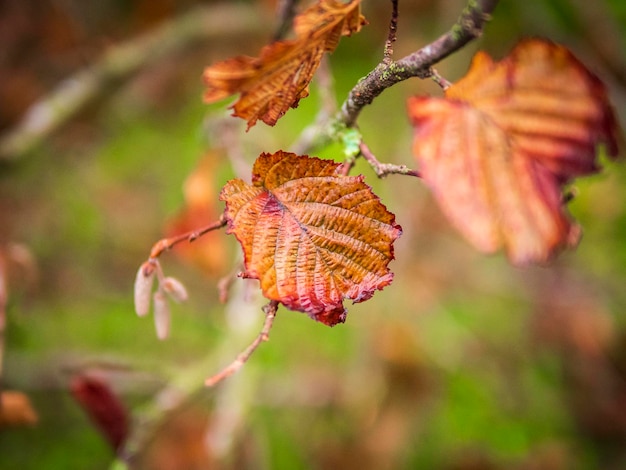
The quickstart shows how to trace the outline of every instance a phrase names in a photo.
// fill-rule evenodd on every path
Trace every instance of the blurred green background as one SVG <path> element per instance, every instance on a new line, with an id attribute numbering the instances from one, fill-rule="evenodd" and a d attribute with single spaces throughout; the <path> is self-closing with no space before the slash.
<path id="1" fill-rule="evenodd" d="M 132 422 L 128 451 L 138 468 L 155 469 L 615 469 L 626 468 L 626 182 L 624 165 L 606 160 L 603 173 L 576 182 L 571 211 L 585 229 L 582 244 L 547 267 L 521 269 L 510 267 L 502 256 L 480 256 L 452 230 L 419 180 L 393 175 L 382 181 L 361 161 L 357 166 L 403 227 L 393 264 L 394 283 L 365 303 L 349 306 L 347 323 L 330 329 L 300 314 L 280 309 L 271 335 L 239 373 L 211 390 L 202 381 L 236 357 L 260 330 L 264 316 L 254 282 L 237 280 L 226 305 L 219 302 L 216 282 L 238 265 L 236 241 L 221 231 L 198 251 L 166 254 L 162 260 L 166 274 L 175 275 L 188 286 L 190 301 L 174 307 L 170 339 L 157 341 L 151 319 L 135 316 L 132 301 L 135 272 L 168 226 L 188 223 L 176 218 L 185 205 L 183 183 L 202 161 L 205 189 L 216 196 L 205 204 L 208 221 L 216 219 L 223 208 L 217 199 L 220 187 L 263 151 L 288 150 L 319 110 L 321 96 L 314 82 L 311 96 L 271 128 L 260 123 L 246 134 L 244 124 L 228 118 L 227 101 L 208 106 L 201 103 L 203 67 L 236 54 L 256 54 L 276 29 L 275 2 L 210 2 L 163 0 L 98 1 L 8 0 L 0 3 L 0 131 L 14 129 L 29 106 L 81 71 L 100 63 L 107 52 L 198 11 L 215 23 L 197 39 L 160 58 L 138 57 L 142 67 L 135 73 L 106 80 L 80 112 L 34 150 L 0 163 L 0 272 L 8 287 L 1 388 L 29 399 L 33 408 L 17 403 L 15 422 L 0 424 L 0 468 L 93 469 L 120 467 L 110 445 L 80 404 L 79 384 L 99 385 L 104 396 L 114 394 Z M 606 83 L 623 128 L 626 117 L 626 5 L 623 1 L 542 0 L 523 2 L 502 0 L 482 38 L 438 65 L 438 71 L 452 82 L 464 75 L 473 52 L 479 47 L 500 58 L 523 36 L 544 36 L 566 45 Z M 433 83 L 414 79 L 387 90 L 362 113 L 359 123 L 365 141 L 381 161 L 413 165 L 410 130 L 403 101 L 412 94 L 441 93 Z M 358 35 L 343 39 L 330 61 L 337 101 L 381 59 L 391 2 L 362 0 L 369 23 Z M 431 42 L 453 24 L 466 2 L 458 0 L 401 1 L 396 58 Z M 341 149 L 335 145 L 317 150 L 319 156 L 341 160 Z"/>

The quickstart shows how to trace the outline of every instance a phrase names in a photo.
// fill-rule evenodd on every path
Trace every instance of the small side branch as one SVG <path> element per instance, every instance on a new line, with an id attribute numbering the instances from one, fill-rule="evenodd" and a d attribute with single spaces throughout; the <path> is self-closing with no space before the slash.
<path id="1" fill-rule="evenodd" d="M 243 352 L 239 354 L 235 360 L 219 372 L 205 380 L 206 387 L 212 387 L 236 372 L 245 364 L 260 344 L 269 340 L 269 334 L 276 316 L 277 310 L 279 303 L 276 301 L 271 301 L 262 308 L 266 316 L 261 332 Z"/>
<path id="2" fill-rule="evenodd" d="M 449 81 L 439 74 L 437 70 L 433 68 L 431 68 L 431 77 L 434 82 L 441 87 L 444 91 L 448 89 L 452 84 Z"/>
<path id="3" fill-rule="evenodd" d="M 404 165 L 398 165 L 379 162 L 375 156 L 364 142 L 361 142 L 359 146 L 360 153 L 363 157 L 370 165 L 374 170 L 379 178 L 383 178 L 390 174 L 399 174 L 417 177 L 421 177 L 420 172 L 410 169 Z"/>
<path id="4" fill-rule="evenodd" d="M 218 221 L 200 229 L 188 232 L 172 237 L 163 239 L 154 244 L 151 250 L 150 259 L 156 259 L 165 251 L 170 249 L 181 242 L 193 242 L 193 241 L 209 232 L 226 226 L 227 222 L 223 215 Z"/>
<path id="5" fill-rule="evenodd" d="M 392 63 L 393 49 L 393 44 L 397 38 L 398 7 L 398 0 L 392 0 L 392 14 L 390 22 L 389 29 L 388 37 L 385 44 L 383 59 L 383 63 L 388 65 Z"/>

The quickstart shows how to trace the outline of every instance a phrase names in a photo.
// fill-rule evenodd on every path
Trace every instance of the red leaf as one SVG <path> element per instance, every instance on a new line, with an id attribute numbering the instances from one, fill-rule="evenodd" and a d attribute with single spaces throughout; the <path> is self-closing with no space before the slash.
<path id="1" fill-rule="evenodd" d="M 223 189 L 220 198 L 226 202 L 225 216 L 228 222 L 228 233 L 234 233 L 242 246 L 245 257 L 246 277 L 259 279 L 264 294 L 267 298 L 281 302 L 290 309 L 304 312 L 313 318 L 331 326 L 345 320 L 345 310 L 342 303 L 345 298 L 358 302 L 369 299 L 377 289 L 381 289 L 390 283 L 393 276 L 386 265 L 393 259 L 393 243 L 401 233 L 401 227 L 395 223 L 395 218 L 365 184 L 362 176 L 350 177 L 341 175 L 336 171 L 340 165 L 331 161 L 279 151 L 272 155 L 263 153 L 254 164 L 252 185 L 237 179 L 227 183 Z"/>
<path id="2" fill-rule="evenodd" d="M 415 127 L 414 153 L 425 181 L 432 189 L 443 211 L 457 228 L 480 250 L 491 253 L 503 247 L 513 263 L 545 262 L 562 248 L 577 243 L 581 229 L 570 218 L 563 207 L 562 186 L 574 177 L 594 173 L 599 169 L 596 159 L 596 146 L 604 142 L 610 155 L 617 154 L 615 118 L 602 83 L 565 48 L 542 40 L 528 40 L 519 44 L 506 59 L 496 63 L 482 51 L 476 55 L 466 76 L 446 90 L 446 99 L 423 97 L 409 99 L 409 114 Z"/>
<path id="3" fill-rule="evenodd" d="M 83 376 L 76 376 L 71 383 L 71 391 L 74 397 L 97 427 L 107 439 L 111 445 L 115 450 L 120 449 L 126 440 L 129 430 L 129 422 L 127 410 L 119 399 L 111 389 L 107 383 L 93 377 Z"/>

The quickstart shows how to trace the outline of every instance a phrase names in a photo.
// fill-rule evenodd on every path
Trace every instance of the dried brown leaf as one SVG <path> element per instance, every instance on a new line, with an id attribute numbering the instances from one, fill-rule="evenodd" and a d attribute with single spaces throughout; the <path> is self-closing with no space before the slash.
<path id="1" fill-rule="evenodd" d="M 395 223 L 395 218 L 365 184 L 362 176 L 348 177 L 338 173 L 339 163 L 279 151 L 274 154 L 262 154 L 254 164 L 252 185 L 238 179 L 229 181 L 223 189 L 220 198 L 226 202 L 225 216 L 228 222 L 228 232 L 235 234 L 243 248 L 246 272 L 245 277 L 259 279 L 263 293 L 269 299 L 281 302 L 290 309 L 304 312 L 313 318 L 331 326 L 345 320 L 344 298 L 359 302 L 369 299 L 377 289 L 381 289 L 390 283 L 393 276 L 386 265 L 393 259 L 393 242 L 401 235 L 401 227 Z"/>
<path id="2" fill-rule="evenodd" d="M 205 69 L 203 76 L 207 89 L 204 95 L 204 102 L 211 103 L 237 93 L 242 94 L 233 106 L 233 115 L 245 119 L 248 123 L 248 130 L 259 119 L 271 126 L 291 108 L 297 107 L 299 100 L 309 95 L 308 86 L 319 65 L 324 53 L 334 51 L 341 36 L 348 35 L 359 31 L 365 20 L 360 13 L 360 0 L 354 0 L 346 4 L 336 0 L 323 0 L 306 10 L 295 19 L 296 38 L 292 40 L 278 41 L 263 47 L 259 57 L 239 56 L 217 63 Z"/>

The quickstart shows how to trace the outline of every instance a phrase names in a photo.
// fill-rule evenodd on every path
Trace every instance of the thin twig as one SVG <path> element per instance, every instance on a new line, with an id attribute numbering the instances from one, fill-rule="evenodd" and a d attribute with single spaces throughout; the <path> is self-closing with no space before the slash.
<path id="1" fill-rule="evenodd" d="M 224 403 L 224 397 L 237 397 L 236 408 L 243 412 L 251 405 L 245 392 L 250 389 L 254 390 L 256 386 L 257 374 L 247 374 L 240 380 L 229 381 L 222 387 L 207 394 L 204 384 L 208 370 L 216 367 L 216 363 L 231 360 L 235 355 L 232 350 L 232 344 L 239 338 L 246 340 L 257 333 L 253 318 L 258 318 L 258 308 L 245 300 L 243 290 L 253 283 L 239 282 L 233 286 L 233 291 L 224 310 L 229 319 L 226 326 L 227 331 L 216 340 L 205 356 L 196 356 L 193 361 L 184 367 L 168 370 L 161 390 L 147 402 L 133 410 L 134 424 L 123 452 L 126 460 L 136 465 L 125 465 L 120 458 L 108 470 L 134 469 L 148 446 L 175 410 L 198 399 L 202 400 L 209 395 L 215 400 L 214 417 L 225 414 L 229 416 L 229 425 L 239 418 L 232 416 L 228 403 Z M 228 440 L 237 438 L 232 433 L 232 428 L 222 428 L 219 423 L 212 422 L 210 429 Z M 220 454 L 207 442 L 213 456 Z"/>
<path id="2" fill-rule="evenodd" d="M 261 332 L 243 352 L 239 354 L 235 360 L 219 372 L 205 380 L 205 384 L 208 388 L 214 386 L 223 380 L 236 372 L 244 365 L 260 344 L 269 340 L 269 333 L 273 325 L 274 320 L 276 316 L 278 305 L 279 305 L 277 301 L 271 301 L 262 308 L 266 316 Z"/>
<path id="3" fill-rule="evenodd" d="M 392 4 L 392 14 L 390 22 L 389 29 L 388 37 L 385 44 L 383 58 L 383 63 L 387 65 L 392 64 L 393 48 L 393 44 L 397 38 L 398 7 L 398 0 L 391 0 Z"/>
<path id="4" fill-rule="evenodd" d="M 418 171 L 412 170 L 405 166 L 379 162 L 367 145 L 363 141 L 359 145 L 360 152 L 363 157 L 375 171 L 378 177 L 383 178 L 390 174 L 398 174 L 418 177 L 422 177 Z"/>
<path id="5" fill-rule="evenodd" d="M 451 29 L 433 42 L 413 53 L 397 61 L 386 64 L 382 62 L 363 79 L 358 82 L 350 92 L 335 120 L 349 127 L 354 126 L 363 107 L 369 104 L 386 89 L 397 83 L 412 77 L 426 78 L 432 76 L 431 66 L 438 62 L 464 46 L 472 40 L 480 36 L 485 26 L 497 4 L 499 0 L 470 0 L 455 24 Z"/>
<path id="6" fill-rule="evenodd" d="M 435 83 L 441 87 L 444 91 L 448 89 L 451 85 L 449 81 L 439 74 L 437 70 L 433 68 L 430 69 L 431 73 L 431 77 Z"/>
<path id="7" fill-rule="evenodd" d="M 98 62 L 66 79 L 40 101 L 32 105 L 15 128 L 0 137 L 0 161 L 14 161 L 35 148 L 83 109 L 90 103 L 106 93 L 143 67 L 157 62 L 197 42 L 224 36 L 233 36 L 263 30 L 265 25 L 260 21 L 258 12 L 247 6 L 238 5 L 233 3 L 197 7 L 165 24 L 153 31 L 107 50 Z"/>
<path id="8" fill-rule="evenodd" d="M 156 259 L 165 251 L 170 249 L 181 242 L 192 242 L 198 238 L 209 232 L 226 226 L 227 222 L 223 215 L 219 220 L 211 224 L 200 229 L 188 232 L 172 237 L 163 239 L 154 244 L 151 250 L 150 259 Z"/>

